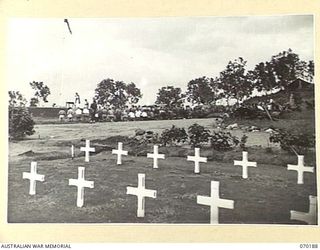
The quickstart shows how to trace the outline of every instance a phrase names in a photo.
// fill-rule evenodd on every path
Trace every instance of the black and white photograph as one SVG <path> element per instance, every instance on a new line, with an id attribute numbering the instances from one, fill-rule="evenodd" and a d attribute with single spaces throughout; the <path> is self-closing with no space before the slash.
<path id="1" fill-rule="evenodd" d="M 50 223 L 151 224 L 201 224 L 318 225 L 315 112 L 314 45 L 314 15 L 300 15 L 170 17 L 46 18 L 11 18 L 7 25 L 6 66 L 8 106 L 8 161 L 7 223 Z"/>

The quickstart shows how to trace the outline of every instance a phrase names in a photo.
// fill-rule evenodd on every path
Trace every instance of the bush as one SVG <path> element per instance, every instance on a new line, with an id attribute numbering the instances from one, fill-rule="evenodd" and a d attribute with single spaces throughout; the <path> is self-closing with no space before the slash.
<path id="1" fill-rule="evenodd" d="M 276 143 L 280 143 L 280 146 L 283 150 L 300 154 L 303 154 L 307 152 L 309 148 L 314 148 L 315 146 L 315 135 L 312 135 L 304 133 L 300 133 L 296 134 L 288 132 L 288 131 L 281 130 L 277 133 L 271 134 L 269 138 L 270 142 Z"/>
<path id="2" fill-rule="evenodd" d="M 214 132 L 212 136 L 211 137 L 211 144 L 212 148 L 218 151 L 225 151 L 230 150 L 237 146 L 238 145 L 240 141 L 239 140 L 236 136 L 231 135 L 231 133 L 229 132 L 224 132 L 220 131 L 218 132 Z"/>
<path id="3" fill-rule="evenodd" d="M 188 136 L 184 128 L 179 128 L 174 126 L 174 125 L 169 129 L 167 129 L 163 131 L 160 137 L 160 140 L 161 144 L 165 146 L 169 144 L 172 145 L 176 145 L 179 143 L 184 143 L 188 138 Z"/>
<path id="4" fill-rule="evenodd" d="M 248 136 L 245 134 L 243 134 L 240 140 L 240 145 L 239 145 L 241 149 L 245 149 L 247 147 L 245 145 L 247 141 Z"/>
<path id="5" fill-rule="evenodd" d="M 26 108 L 22 107 L 9 107 L 9 138 L 14 139 L 21 139 L 28 135 L 31 135 L 35 133 L 34 126 L 34 122 L 31 116 Z"/>
<path id="6" fill-rule="evenodd" d="M 247 107 L 240 107 L 233 111 L 231 115 L 233 118 L 248 119 L 258 119 L 267 118 L 267 117 L 264 111 L 260 111 L 260 110 Z"/>
<path id="7" fill-rule="evenodd" d="M 191 144 L 191 145 L 195 147 L 200 145 L 202 143 L 208 142 L 210 138 L 210 131 L 206 129 L 202 126 L 196 123 L 192 125 L 188 128 L 189 139 Z"/>

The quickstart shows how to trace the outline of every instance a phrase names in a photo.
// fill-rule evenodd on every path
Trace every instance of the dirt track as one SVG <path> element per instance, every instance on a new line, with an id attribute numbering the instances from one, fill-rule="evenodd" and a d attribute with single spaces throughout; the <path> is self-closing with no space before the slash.
<path id="1" fill-rule="evenodd" d="M 130 136 L 134 135 L 134 131 L 138 128 L 146 130 L 151 130 L 155 132 L 161 133 L 164 129 L 169 128 L 173 125 L 180 127 L 184 127 L 186 129 L 194 123 L 198 123 L 208 129 L 213 130 L 213 126 L 215 123 L 214 119 L 186 119 L 182 120 L 171 120 L 147 121 L 125 122 L 108 122 L 91 124 L 87 123 L 83 123 L 43 125 L 36 125 L 35 127 L 36 133 L 25 140 L 13 145 L 10 145 L 10 155 L 15 156 L 29 150 L 32 147 L 37 147 L 40 151 L 44 150 L 43 144 L 45 143 L 46 145 L 58 140 L 68 140 L 70 141 L 78 139 L 98 139 L 118 135 Z M 262 147 L 267 147 L 269 144 L 269 134 L 264 132 L 252 132 L 250 133 L 246 133 L 248 136 L 247 146 L 251 146 L 258 145 Z M 245 133 L 241 130 L 231 130 L 230 132 L 240 138 Z"/>

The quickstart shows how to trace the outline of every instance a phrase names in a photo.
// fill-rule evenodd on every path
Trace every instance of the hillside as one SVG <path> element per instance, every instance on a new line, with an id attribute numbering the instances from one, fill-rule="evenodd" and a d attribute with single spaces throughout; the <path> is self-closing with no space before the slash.
<path id="1" fill-rule="evenodd" d="M 314 85 L 300 80 L 301 81 L 294 82 L 288 87 L 290 88 L 269 95 L 261 96 L 257 96 L 244 101 L 244 105 L 256 104 L 261 102 L 264 103 L 268 103 L 271 98 L 277 104 L 284 106 L 290 102 L 290 97 L 292 94 L 299 97 L 301 103 L 299 108 L 295 110 L 286 110 L 281 113 L 278 120 L 272 121 L 268 119 L 248 119 L 244 120 L 234 119 L 230 119 L 226 122 L 229 123 L 236 122 L 240 125 L 253 125 L 262 128 L 267 128 L 271 127 L 281 129 L 285 129 L 294 132 L 298 133 L 302 133 L 315 134 L 315 113 L 314 104 L 315 100 Z"/>

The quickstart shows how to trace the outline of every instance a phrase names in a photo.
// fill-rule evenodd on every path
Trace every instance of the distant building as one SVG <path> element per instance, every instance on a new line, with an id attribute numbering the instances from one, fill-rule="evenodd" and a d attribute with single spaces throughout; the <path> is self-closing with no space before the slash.
<path id="1" fill-rule="evenodd" d="M 243 102 L 245 104 L 256 104 L 260 102 L 267 102 L 271 99 L 279 103 L 284 103 L 288 102 L 292 93 L 298 93 L 304 100 L 313 101 L 314 99 L 314 84 L 301 78 L 298 78 L 294 80 L 284 89 L 279 91 L 268 95 L 256 96 L 252 97 L 248 99 Z"/>
<path id="2" fill-rule="evenodd" d="M 300 90 L 307 90 L 314 91 L 314 84 L 305 80 L 301 78 L 297 78 L 297 79 L 293 81 L 288 85 L 287 90 L 293 91 Z"/>

